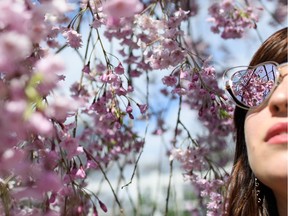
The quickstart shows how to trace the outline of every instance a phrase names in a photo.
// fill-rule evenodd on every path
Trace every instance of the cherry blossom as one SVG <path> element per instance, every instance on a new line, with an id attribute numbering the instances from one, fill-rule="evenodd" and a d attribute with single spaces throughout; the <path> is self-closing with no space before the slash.
<path id="1" fill-rule="evenodd" d="M 115 18 L 128 17 L 140 12 L 143 8 L 143 4 L 138 0 L 132 0 L 128 1 L 122 0 L 110 0 L 112 1 L 107 1 L 103 6 L 103 11 L 108 15 Z"/>
<path id="2" fill-rule="evenodd" d="M 177 78 L 174 76 L 170 76 L 172 75 L 169 76 L 165 76 L 162 80 L 165 85 L 170 86 L 175 86 L 177 83 Z"/>
<path id="3" fill-rule="evenodd" d="M 0 35 L 0 69 L 1 71 L 5 71 L 7 73 L 11 73 L 16 69 L 15 65 L 20 64 L 23 59 L 29 56 L 32 50 L 32 43 L 29 38 L 25 35 L 14 32 L 5 32 Z"/>
<path id="4" fill-rule="evenodd" d="M 237 2 L 230 0 L 226 0 L 220 3 L 215 3 L 209 8 L 209 12 L 212 17 L 208 20 L 216 24 L 210 28 L 215 33 L 221 33 L 221 37 L 226 39 L 231 38 L 240 38 L 243 36 L 245 28 L 256 28 L 256 24 L 259 20 L 257 12 L 257 8 L 255 9 L 250 6 L 247 6 L 242 8 L 238 7 Z"/>
<path id="5" fill-rule="evenodd" d="M 73 29 L 65 29 L 62 34 L 63 34 L 64 38 L 66 39 L 66 43 L 73 48 L 77 48 L 76 49 L 81 47 L 82 45 L 82 35 L 78 33 Z"/>

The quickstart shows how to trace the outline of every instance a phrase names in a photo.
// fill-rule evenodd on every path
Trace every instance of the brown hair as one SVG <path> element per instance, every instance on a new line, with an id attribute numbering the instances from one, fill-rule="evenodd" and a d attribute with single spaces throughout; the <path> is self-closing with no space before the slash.
<path id="1" fill-rule="evenodd" d="M 244 124 L 247 111 L 238 107 L 236 107 L 234 114 L 234 123 L 236 131 L 235 137 L 236 141 L 236 146 L 234 158 L 234 163 L 228 185 L 227 194 L 225 201 L 225 211 L 224 215 L 233 216 L 252 216 L 269 215 L 277 216 L 278 214 L 275 197 L 271 189 L 260 182 L 261 198 L 261 202 L 257 204 L 257 199 L 255 187 L 255 177 L 249 165 L 244 132 Z M 276 32 L 267 39 L 261 46 L 254 55 L 250 63 L 251 66 L 267 61 L 274 61 L 280 64 L 281 63 L 287 62 L 287 27 Z"/>

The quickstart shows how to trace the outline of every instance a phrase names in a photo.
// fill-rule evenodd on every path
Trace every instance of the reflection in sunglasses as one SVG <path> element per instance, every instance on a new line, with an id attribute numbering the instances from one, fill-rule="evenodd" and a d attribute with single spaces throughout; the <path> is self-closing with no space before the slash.
<path id="1" fill-rule="evenodd" d="M 237 105 L 244 108 L 255 107 L 260 105 L 269 96 L 272 91 L 274 87 L 280 71 L 277 70 L 277 65 L 272 63 L 265 63 L 267 64 L 262 64 L 255 67 L 237 67 L 233 68 L 228 71 L 224 74 L 229 76 L 230 72 L 230 80 L 226 84 L 226 88 L 232 97 L 235 101 Z"/>
<path id="2" fill-rule="evenodd" d="M 275 82 L 275 69 L 276 69 L 274 65 L 264 65 L 253 69 L 243 70 L 234 74 L 232 78 L 232 91 L 237 99 L 249 107 L 257 106 L 262 103 L 269 94 Z M 237 80 L 234 79 L 235 74 L 237 76 Z M 239 80 L 239 74 L 242 77 Z"/>

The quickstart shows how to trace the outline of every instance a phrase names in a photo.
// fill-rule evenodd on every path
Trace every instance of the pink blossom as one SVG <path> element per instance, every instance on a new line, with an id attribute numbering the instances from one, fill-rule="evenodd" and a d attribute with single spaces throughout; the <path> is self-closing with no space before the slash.
<path id="1" fill-rule="evenodd" d="M 29 122 L 30 130 L 34 132 L 36 134 L 44 135 L 48 136 L 48 137 L 52 135 L 53 130 L 53 126 L 51 122 L 41 114 L 38 112 L 34 112 L 29 118 Z"/>
<path id="2" fill-rule="evenodd" d="M 181 87 L 178 87 L 174 89 L 171 91 L 173 94 L 183 95 L 186 95 L 187 94 L 187 90 L 186 89 Z"/>
<path id="3" fill-rule="evenodd" d="M 102 210 L 106 213 L 108 210 L 106 206 L 102 201 L 98 200 L 100 206 Z"/>
<path id="4" fill-rule="evenodd" d="M 162 42 L 162 45 L 164 49 L 174 50 L 178 48 L 179 48 L 178 43 L 176 41 L 169 39 L 165 38 Z"/>
<path id="5" fill-rule="evenodd" d="M 81 179 L 84 179 L 86 176 L 85 169 L 84 171 L 83 166 L 80 166 L 80 167 L 77 171 L 75 175 L 77 177 Z"/>
<path id="6" fill-rule="evenodd" d="M 128 115 L 130 119 L 134 119 L 134 118 L 133 114 L 128 112 Z"/>
<path id="7" fill-rule="evenodd" d="M 106 22 L 106 26 L 111 27 L 115 26 L 119 26 L 120 24 L 120 18 L 112 16 L 109 16 Z M 105 34 L 106 38 L 110 41 L 112 40 L 112 36 L 114 36 L 108 32 L 105 32 Z"/>
<path id="8" fill-rule="evenodd" d="M 256 22 L 258 22 L 258 14 L 256 14 L 256 10 L 249 7 L 239 8 L 236 2 L 229 0 L 225 0 L 225 1 L 211 5 L 209 9 L 209 13 L 212 17 L 207 20 L 215 24 L 211 28 L 212 32 L 217 33 L 221 33 L 221 37 L 225 39 L 234 38 L 240 38 L 244 35 L 245 28 L 256 28 Z"/>
<path id="9" fill-rule="evenodd" d="M 48 13 L 49 14 L 58 15 L 60 18 L 63 13 L 71 11 L 73 8 L 74 7 L 70 4 L 68 4 L 66 0 L 51 0 L 47 1 L 41 1 L 41 9 L 42 9 L 44 14 Z"/>
<path id="10" fill-rule="evenodd" d="M 55 202 L 57 197 L 57 195 L 54 191 L 52 194 L 51 192 L 51 195 L 49 199 L 49 203 L 51 204 Z"/>
<path id="11" fill-rule="evenodd" d="M 43 151 L 41 155 L 43 160 L 43 162 L 42 160 L 44 166 L 49 170 L 49 169 L 52 170 L 58 165 L 59 156 L 56 151 L 50 150 L 47 149 L 44 153 Z"/>
<path id="12" fill-rule="evenodd" d="M 74 138 L 68 138 L 64 140 L 60 143 L 60 144 L 62 148 L 66 151 L 67 155 L 68 158 L 70 159 L 74 156 L 78 154 L 77 149 L 78 145 L 79 147 L 79 143 L 78 139 Z"/>
<path id="13" fill-rule="evenodd" d="M 18 174 L 26 171 L 28 164 L 25 163 L 26 152 L 22 151 L 24 150 L 14 149 L 6 149 L 2 154 L 0 158 L 1 160 L 1 165 L 0 170 L 2 174 L 3 171 L 8 172 L 12 172 L 16 174 Z"/>
<path id="14" fill-rule="evenodd" d="M 128 94 L 129 93 L 132 93 L 134 91 L 134 87 L 130 85 L 129 85 L 127 89 Z"/>
<path id="15" fill-rule="evenodd" d="M 92 168 L 90 169 L 96 169 L 98 166 L 96 162 L 92 160 L 88 160 L 87 162 L 86 169 Z"/>
<path id="16" fill-rule="evenodd" d="M 111 83 L 115 83 L 119 82 L 119 77 L 113 73 L 111 72 L 107 72 L 109 73 L 103 74 L 104 75 L 100 76 L 100 80 L 103 82 Z"/>
<path id="17" fill-rule="evenodd" d="M 82 72 L 89 74 L 91 72 L 90 67 L 90 62 L 89 62 L 85 65 L 84 66 L 82 70 Z"/>
<path id="18" fill-rule="evenodd" d="M 140 71 L 136 70 L 132 70 L 130 73 L 131 77 L 137 77 L 141 76 L 142 73 Z"/>
<path id="19" fill-rule="evenodd" d="M 62 182 L 61 181 L 59 177 L 56 173 L 52 172 L 41 172 L 40 175 L 37 180 L 37 190 L 41 191 L 42 192 L 57 192 L 61 187 Z"/>
<path id="20" fill-rule="evenodd" d="M 133 110 L 131 105 L 128 105 L 126 108 L 126 112 L 129 113 L 131 113 Z"/>
<path id="21" fill-rule="evenodd" d="M 103 5 L 103 12 L 107 14 L 107 15 L 115 18 L 128 17 L 132 16 L 135 14 L 140 12 L 143 8 L 143 4 L 138 0 L 128 0 L 130 1 L 124 0 L 109 0 L 111 1 L 106 1 Z"/>
<path id="22" fill-rule="evenodd" d="M 170 159 L 171 160 L 175 159 L 180 161 L 184 170 L 188 172 L 191 170 L 201 170 L 204 166 L 205 162 L 204 164 L 205 151 L 201 148 L 195 148 L 191 149 L 173 149 L 171 150 Z"/>
<path id="23" fill-rule="evenodd" d="M 100 28 L 104 23 L 103 24 L 103 20 L 98 20 L 100 19 L 95 18 L 92 24 L 92 27 L 96 29 Z"/>
<path id="24" fill-rule="evenodd" d="M 41 200 L 43 197 L 43 193 L 35 188 L 27 187 L 23 187 L 21 188 L 12 192 L 14 200 L 15 199 L 19 202 L 21 200 L 26 199 L 37 200 Z"/>
<path id="25" fill-rule="evenodd" d="M 103 72 L 107 69 L 105 65 L 101 62 L 102 63 L 97 64 L 96 67 L 97 71 L 102 72 Z"/>
<path id="26" fill-rule="evenodd" d="M 181 8 L 173 14 L 175 15 L 171 17 L 168 22 L 169 27 L 174 28 L 180 25 L 180 23 L 188 18 L 189 11 L 183 11 Z"/>
<path id="27" fill-rule="evenodd" d="M 57 73 L 63 72 L 65 68 L 64 65 L 63 61 L 57 56 L 49 55 L 39 60 L 36 64 L 36 73 L 35 75 L 36 77 L 40 75 L 38 88 L 39 92 L 43 95 L 47 95 L 51 90 L 57 86 L 57 82 L 62 79 L 63 79 L 64 75 L 60 75 Z"/>
<path id="28" fill-rule="evenodd" d="M 28 33 L 29 25 L 32 23 L 28 21 L 30 21 L 32 17 L 32 13 L 25 9 L 25 5 L 24 3 L 19 1 L 17 2 L 13 0 L 14 1 L 1 1 L 0 4 L 0 12 L 1 10 L 0 19 L 0 23 L 1 29 L 5 29 L 8 28 L 12 30 L 14 32 L 22 34 Z"/>
<path id="29" fill-rule="evenodd" d="M 147 111 L 148 107 L 147 104 L 139 104 L 137 103 L 138 108 L 139 107 L 141 114 L 143 114 Z"/>
<path id="30" fill-rule="evenodd" d="M 51 79 L 51 82 L 53 82 L 56 80 L 55 75 L 56 73 L 63 72 L 65 68 L 63 60 L 58 56 L 54 55 L 48 55 L 43 58 L 36 63 L 36 70 L 44 75 L 45 80 L 47 80 Z M 48 76 L 49 78 L 46 77 Z"/>
<path id="31" fill-rule="evenodd" d="M 176 66 L 184 60 L 187 53 L 186 52 L 186 51 L 180 49 L 177 49 L 173 50 L 170 54 L 171 64 L 172 66 Z"/>
<path id="32" fill-rule="evenodd" d="M 115 73 L 119 75 L 120 75 L 124 74 L 124 69 L 122 64 L 120 62 L 117 67 L 114 68 Z"/>
<path id="33" fill-rule="evenodd" d="M 13 101 L 10 101 L 5 104 L 6 110 L 14 115 L 19 115 L 23 114 L 26 108 L 27 104 L 25 100 L 17 100 Z"/>
<path id="34" fill-rule="evenodd" d="M 221 207 L 220 203 L 221 205 L 222 198 L 220 194 L 213 192 L 210 194 L 211 200 L 211 202 L 207 204 L 207 208 L 213 210 L 217 210 Z"/>
<path id="35" fill-rule="evenodd" d="M 165 85 L 170 86 L 175 86 L 177 83 L 177 78 L 175 76 L 171 75 L 167 76 L 166 75 L 163 79 L 162 77 L 162 81 Z"/>
<path id="36" fill-rule="evenodd" d="M 91 109 L 92 109 L 99 113 L 100 114 L 106 114 L 107 112 L 107 110 L 105 98 L 100 98 L 100 99 L 93 104 L 92 103 Z"/>
<path id="37" fill-rule="evenodd" d="M 44 111 L 47 116 L 60 122 L 64 122 L 68 116 L 69 113 L 74 112 L 80 107 L 81 103 L 80 101 L 73 100 L 63 96 L 55 95 L 55 96 L 54 100 L 50 102 L 49 106 Z"/>
<path id="38" fill-rule="evenodd" d="M 82 45 L 82 35 L 80 34 L 76 31 L 75 30 L 70 28 L 71 29 L 65 29 L 62 34 L 63 34 L 64 38 L 66 39 L 66 43 L 73 48 L 77 49 L 81 47 Z"/>
<path id="39" fill-rule="evenodd" d="M 0 34 L 0 71 L 3 72 L 12 72 L 17 66 L 22 61 L 29 56 L 32 50 L 32 43 L 29 38 L 25 35 L 20 34 L 15 32 L 5 32 Z"/>
<path id="40" fill-rule="evenodd" d="M 187 70 L 180 70 L 180 79 L 185 80 L 190 80 L 191 78 L 191 72 Z"/>

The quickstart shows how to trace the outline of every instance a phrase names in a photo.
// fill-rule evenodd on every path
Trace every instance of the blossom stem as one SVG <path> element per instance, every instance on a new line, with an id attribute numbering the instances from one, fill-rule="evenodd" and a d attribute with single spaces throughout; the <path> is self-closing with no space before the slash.
<path id="1" fill-rule="evenodd" d="M 91 157 L 91 158 L 98 166 L 103 175 L 109 186 L 112 192 L 116 202 L 118 206 L 121 211 L 123 210 L 122 206 L 118 198 L 117 194 L 116 194 L 114 189 L 109 179 L 101 165 L 93 156 L 93 155 L 84 148 L 83 147 L 84 152 Z"/>

